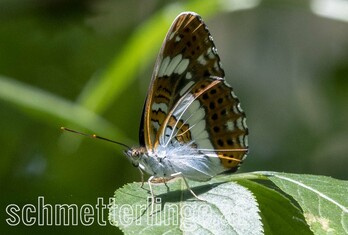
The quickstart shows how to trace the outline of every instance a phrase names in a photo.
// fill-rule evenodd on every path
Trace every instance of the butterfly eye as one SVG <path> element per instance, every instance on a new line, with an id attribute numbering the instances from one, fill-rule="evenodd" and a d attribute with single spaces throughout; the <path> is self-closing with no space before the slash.
<path id="1" fill-rule="evenodd" d="M 128 157 L 133 158 L 137 158 L 139 155 L 137 150 L 135 149 L 127 149 L 129 150 L 125 150 L 124 152 Z"/>
<path id="2" fill-rule="evenodd" d="M 133 160 L 139 160 L 141 156 L 143 153 L 141 149 L 140 150 L 138 149 L 129 149 L 125 151 L 124 150 L 125 155 L 126 155 Z"/>
<path id="3" fill-rule="evenodd" d="M 124 153 L 127 157 L 130 162 L 131 162 L 134 167 L 138 167 L 139 166 L 140 152 L 135 149 L 127 149 L 129 150 L 125 150 Z"/>
<path id="4" fill-rule="evenodd" d="M 134 151 L 132 157 L 132 158 L 136 160 L 140 158 L 140 152 L 138 151 Z"/>

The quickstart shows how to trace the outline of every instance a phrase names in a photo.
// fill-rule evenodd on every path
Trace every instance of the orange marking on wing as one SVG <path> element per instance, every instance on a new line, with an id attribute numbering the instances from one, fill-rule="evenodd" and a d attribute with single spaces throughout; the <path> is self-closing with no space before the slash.
<path id="1" fill-rule="evenodd" d="M 222 154 L 218 153 L 218 157 L 219 157 L 223 166 L 227 168 L 233 168 L 239 165 L 242 161 L 242 159 L 246 153 L 245 151 L 241 152 L 233 152 L 235 151 L 227 153 L 226 152 Z"/>
<path id="2" fill-rule="evenodd" d="M 187 27 L 187 25 L 188 25 L 195 19 L 197 18 L 194 16 L 190 16 L 185 26 L 183 27 Z"/>
<path id="3" fill-rule="evenodd" d="M 227 157 L 222 155 L 218 155 L 219 158 L 223 160 L 229 160 L 234 161 L 241 162 L 241 159 L 234 158 L 230 157 Z"/>
<path id="4" fill-rule="evenodd" d="M 202 26 L 204 25 L 201 23 L 191 32 L 194 33 L 195 33 L 196 29 L 197 30 Z"/>

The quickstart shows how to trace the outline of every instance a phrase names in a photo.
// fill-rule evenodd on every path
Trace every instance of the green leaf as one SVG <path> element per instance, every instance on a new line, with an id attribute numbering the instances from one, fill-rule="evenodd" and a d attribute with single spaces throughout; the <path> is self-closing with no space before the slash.
<path id="1" fill-rule="evenodd" d="M 304 216 L 312 231 L 316 234 L 348 234 L 348 182 L 324 176 L 307 175 L 303 175 L 283 173 L 265 173 L 269 175 L 269 179 L 282 190 L 293 197 L 301 207 L 304 213 Z"/>
<path id="2" fill-rule="evenodd" d="M 47 123 L 52 124 L 58 128 L 65 123 L 70 123 L 75 126 L 80 127 L 87 130 L 91 130 L 91 128 L 99 133 L 106 134 L 112 138 L 116 135 L 117 139 L 125 139 L 125 137 L 120 135 L 121 132 L 113 125 L 96 114 L 74 103 L 43 90 L 20 82 L 13 79 L 2 76 L 0 76 L 0 98 L 20 108 L 33 117 L 38 118 Z"/>
<path id="3" fill-rule="evenodd" d="M 240 180 L 236 181 L 241 185 L 244 186 L 253 192 L 259 205 L 260 212 L 265 233 L 266 234 L 280 234 L 284 235 L 289 234 L 289 235 L 296 234 L 313 234 L 306 223 L 305 219 L 302 212 L 298 206 L 294 205 L 292 201 L 290 201 L 288 197 L 284 196 L 283 194 L 269 186 L 269 180 L 264 180 L 260 182 L 256 182 L 249 180 Z M 266 184 L 267 186 L 263 185 Z"/>
<path id="4" fill-rule="evenodd" d="M 125 233 L 130 234 L 141 232 L 145 234 L 178 233 L 243 234 L 314 234 L 347 234 L 348 217 L 347 208 L 348 182 L 323 176 L 302 175 L 268 172 L 257 172 L 245 174 L 237 174 L 221 177 L 217 177 L 208 182 L 203 183 L 197 182 L 190 182 L 192 190 L 206 201 L 200 201 L 194 198 L 187 190 L 183 182 L 179 180 L 168 183 L 169 190 L 162 184 L 155 187 L 155 193 L 160 201 L 153 212 L 147 200 L 149 196 L 147 191 L 141 188 L 141 183 L 128 184 L 115 192 L 114 202 L 110 206 L 109 220 L 114 225 L 122 229 Z"/>
<path id="5" fill-rule="evenodd" d="M 220 177 L 205 183 L 189 181 L 191 189 L 206 201 L 200 201 L 193 197 L 186 189 L 185 185 L 181 179 L 177 179 L 172 182 L 167 183 L 169 189 L 168 193 L 166 187 L 162 184 L 158 185 L 154 185 L 154 191 L 160 203 L 155 203 L 154 211 L 151 210 L 151 204 L 147 200 L 149 196 L 148 192 L 140 187 L 140 183 L 129 184 L 120 189 L 115 192 L 114 201 L 111 205 L 110 209 L 109 220 L 113 225 L 117 226 L 127 234 L 164 234 L 162 233 L 175 234 L 181 233 L 190 234 L 263 234 L 261 219 L 255 198 L 249 190 L 226 177 Z"/>

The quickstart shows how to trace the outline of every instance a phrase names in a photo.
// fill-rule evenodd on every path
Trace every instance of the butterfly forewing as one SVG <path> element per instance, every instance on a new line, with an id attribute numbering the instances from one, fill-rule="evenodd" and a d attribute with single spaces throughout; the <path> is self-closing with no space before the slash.
<path id="1" fill-rule="evenodd" d="M 247 141 L 248 130 L 245 121 L 245 115 L 240 106 L 238 98 L 234 94 L 232 88 L 225 83 L 224 72 L 220 66 L 220 60 L 211 36 L 205 24 L 198 15 L 189 12 L 180 14 L 173 23 L 164 41 L 162 48 L 158 57 L 144 109 L 142 124 L 144 129 L 144 133 L 140 130 L 141 142 L 145 143 L 146 150 L 154 152 L 157 146 L 178 146 L 182 144 L 189 145 L 194 149 L 212 157 L 219 157 L 224 167 L 233 170 L 237 168 L 246 152 L 248 146 Z"/>
<path id="2" fill-rule="evenodd" d="M 158 133 L 159 127 L 163 124 L 164 118 L 183 95 L 192 88 L 195 83 L 205 77 L 213 76 L 223 77 L 224 73 L 219 64 L 220 59 L 215 53 L 215 47 L 212 41 L 204 23 L 199 16 L 193 13 L 182 13 L 176 18 L 167 34 L 160 52 L 158 56 L 146 103 L 144 118 L 144 133 L 146 147 L 152 149 L 158 137 Z"/>

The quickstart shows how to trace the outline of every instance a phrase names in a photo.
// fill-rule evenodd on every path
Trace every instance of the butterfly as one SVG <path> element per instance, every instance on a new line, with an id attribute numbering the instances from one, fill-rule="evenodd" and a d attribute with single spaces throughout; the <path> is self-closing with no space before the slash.
<path id="1" fill-rule="evenodd" d="M 95 135 L 89 135 L 63 127 L 60 129 L 112 142 L 126 147 L 125 154 L 132 164 L 140 170 L 142 177 L 142 188 L 144 183 L 143 176 L 144 172 L 150 175 L 148 180 L 152 201 L 154 203 L 155 196 L 151 184 L 157 182 L 166 182 L 172 178 L 181 177 L 192 195 L 200 200 L 189 186 L 187 179 L 198 181 L 207 181 L 219 174 L 235 172 L 246 157 L 248 150 L 248 131 L 245 114 L 240 105 L 239 101 L 232 88 L 227 83 L 213 39 L 206 25 L 198 14 L 191 12 L 182 12 L 174 21 L 165 38 L 157 59 L 143 110 L 140 126 L 139 135 L 140 147 L 131 148 L 122 143 Z"/>
<path id="2" fill-rule="evenodd" d="M 245 114 L 240 105 L 239 100 L 231 87 L 227 83 L 213 39 L 206 25 L 198 14 L 191 12 L 184 12 L 176 17 L 165 38 L 157 59 L 143 110 L 140 127 L 139 136 L 140 147 L 130 148 L 124 152 L 133 165 L 139 168 L 141 173 L 145 172 L 150 175 L 148 182 L 152 198 L 154 199 L 152 184 L 155 180 L 164 181 L 177 177 L 183 178 L 187 188 L 193 196 L 199 199 L 189 186 L 187 179 L 197 181 L 206 181 L 219 174 L 236 171 L 245 158 L 248 151 L 248 131 Z"/>

